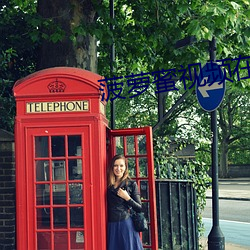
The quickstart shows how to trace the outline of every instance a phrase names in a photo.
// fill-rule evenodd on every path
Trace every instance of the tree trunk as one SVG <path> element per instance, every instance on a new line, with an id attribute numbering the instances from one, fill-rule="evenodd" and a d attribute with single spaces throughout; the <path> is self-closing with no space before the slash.
<path id="1" fill-rule="evenodd" d="M 222 178 L 227 178 L 228 176 L 228 143 L 224 140 L 222 140 L 220 146 L 220 159 L 219 163 L 220 161 L 219 168 L 219 177 Z"/>
<path id="2" fill-rule="evenodd" d="M 38 13 L 42 18 L 53 21 L 54 25 L 47 27 L 43 26 L 42 32 L 46 38 L 42 40 L 40 48 L 38 52 L 38 61 L 37 68 L 40 69 L 59 66 L 66 66 L 82 68 L 95 72 L 97 71 L 97 48 L 95 36 L 91 35 L 87 32 L 85 33 L 86 28 L 96 22 L 96 11 L 91 0 L 38 0 Z M 62 35 L 62 39 L 57 41 L 56 31 Z M 79 28 L 77 33 L 74 29 Z M 53 43 L 53 37 L 53 33 L 55 39 Z M 45 36 L 49 35 L 50 39 Z"/>

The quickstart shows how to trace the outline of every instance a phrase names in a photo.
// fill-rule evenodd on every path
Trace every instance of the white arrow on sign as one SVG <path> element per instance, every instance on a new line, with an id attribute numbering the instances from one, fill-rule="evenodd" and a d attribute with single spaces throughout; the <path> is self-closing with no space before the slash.
<path id="1" fill-rule="evenodd" d="M 206 98 L 204 97 L 209 97 L 208 93 L 207 92 L 207 91 L 212 90 L 223 88 L 223 86 L 222 82 L 219 86 L 220 81 L 218 82 L 211 83 L 213 84 L 210 87 L 207 83 L 207 81 L 208 77 L 204 77 L 201 82 L 200 85 L 206 84 L 203 86 L 199 86 L 198 89 L 203 97 Z"/>

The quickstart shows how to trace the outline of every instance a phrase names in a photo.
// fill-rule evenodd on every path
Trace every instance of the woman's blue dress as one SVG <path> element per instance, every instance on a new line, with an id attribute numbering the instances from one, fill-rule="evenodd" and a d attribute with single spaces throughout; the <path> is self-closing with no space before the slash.
<path id="1" fill-rule="evenodd" d="M 143 248 L 139 234 L 137 231 L 135 231 L 132 219 L 130 217 L 126 219 L 121 221 L 115 222 L 109 222 L 108 225 L 108 250 L 143 250 Z"/>

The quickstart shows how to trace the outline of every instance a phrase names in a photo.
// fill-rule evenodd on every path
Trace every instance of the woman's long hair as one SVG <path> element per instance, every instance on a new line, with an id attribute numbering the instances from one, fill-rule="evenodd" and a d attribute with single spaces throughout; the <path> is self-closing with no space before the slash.
<path id="1" fill-rule="evenodd" d="M 126 158 L 124 157 L 126 156 L 120 155 L 115 155 L 112 159 L 109 165 L 107 173 L 107 178 L 108 186 L 111 186 L 115 184 L 115 175 L 113 169 L 114 169 L 114 165 L 115 161 L 119 159 L 123 159 L 125 163 L 126 168 L 120 182 L 121 182 L 125 180 L 130 179 L 129 175 L 128 166 L 128 162 Z"/>

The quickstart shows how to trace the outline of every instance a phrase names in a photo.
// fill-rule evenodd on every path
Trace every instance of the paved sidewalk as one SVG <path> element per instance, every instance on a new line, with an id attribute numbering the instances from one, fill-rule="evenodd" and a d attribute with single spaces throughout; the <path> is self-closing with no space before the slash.
<path id="1" fill-rule="evenodd" d="M 237 178 L 233 179 L 220 179 L 219 182 L 219 199 L 238 200 L 243 200 L 250 201 L 250 178 Z M 225 242 L 225 250 L 250 250 L 250 247 L 246 247 Z M 203 237 L 200 242 L 203 248 L 201 249 L 205 250 L 208 250 L 207 238 Z M 212 186 L 211 188 L 207 190 L 206 195 L 207 198 L 212 198 Z M 229 184 L 238 186 L 237 190 L 226 188 L 224 187 Z"/>
<path id="2" fill-rule="evenodd" d="M 237 245 L 230 243 L 225 243 L 225 250 L 250 250 L 250 248 L 249 247 L 245 247 Z M 208 250 L 207 240 L 208 239 L 204 237 L 204 238 L 201 239 L 200 243 L 202 246 L 202 250 Z"/>
<path id="3" fill-rule="evenodd" d="M 250 182 L 250 178 L 236 178 L 234 179 L 220 179 L 219 182 L 219 199 L 226 199 L 245 200 L 250 200 Z M 237 185 L 240 187 L 236 190 L 230 189 L 223 189 L 221 187 L 227 184 Z M 211 188 L 207 190 L 206 194 L 207 198 L 212 198 L 212 186 Z M 246 184 L 249 188 L 245 189 Z"/>

